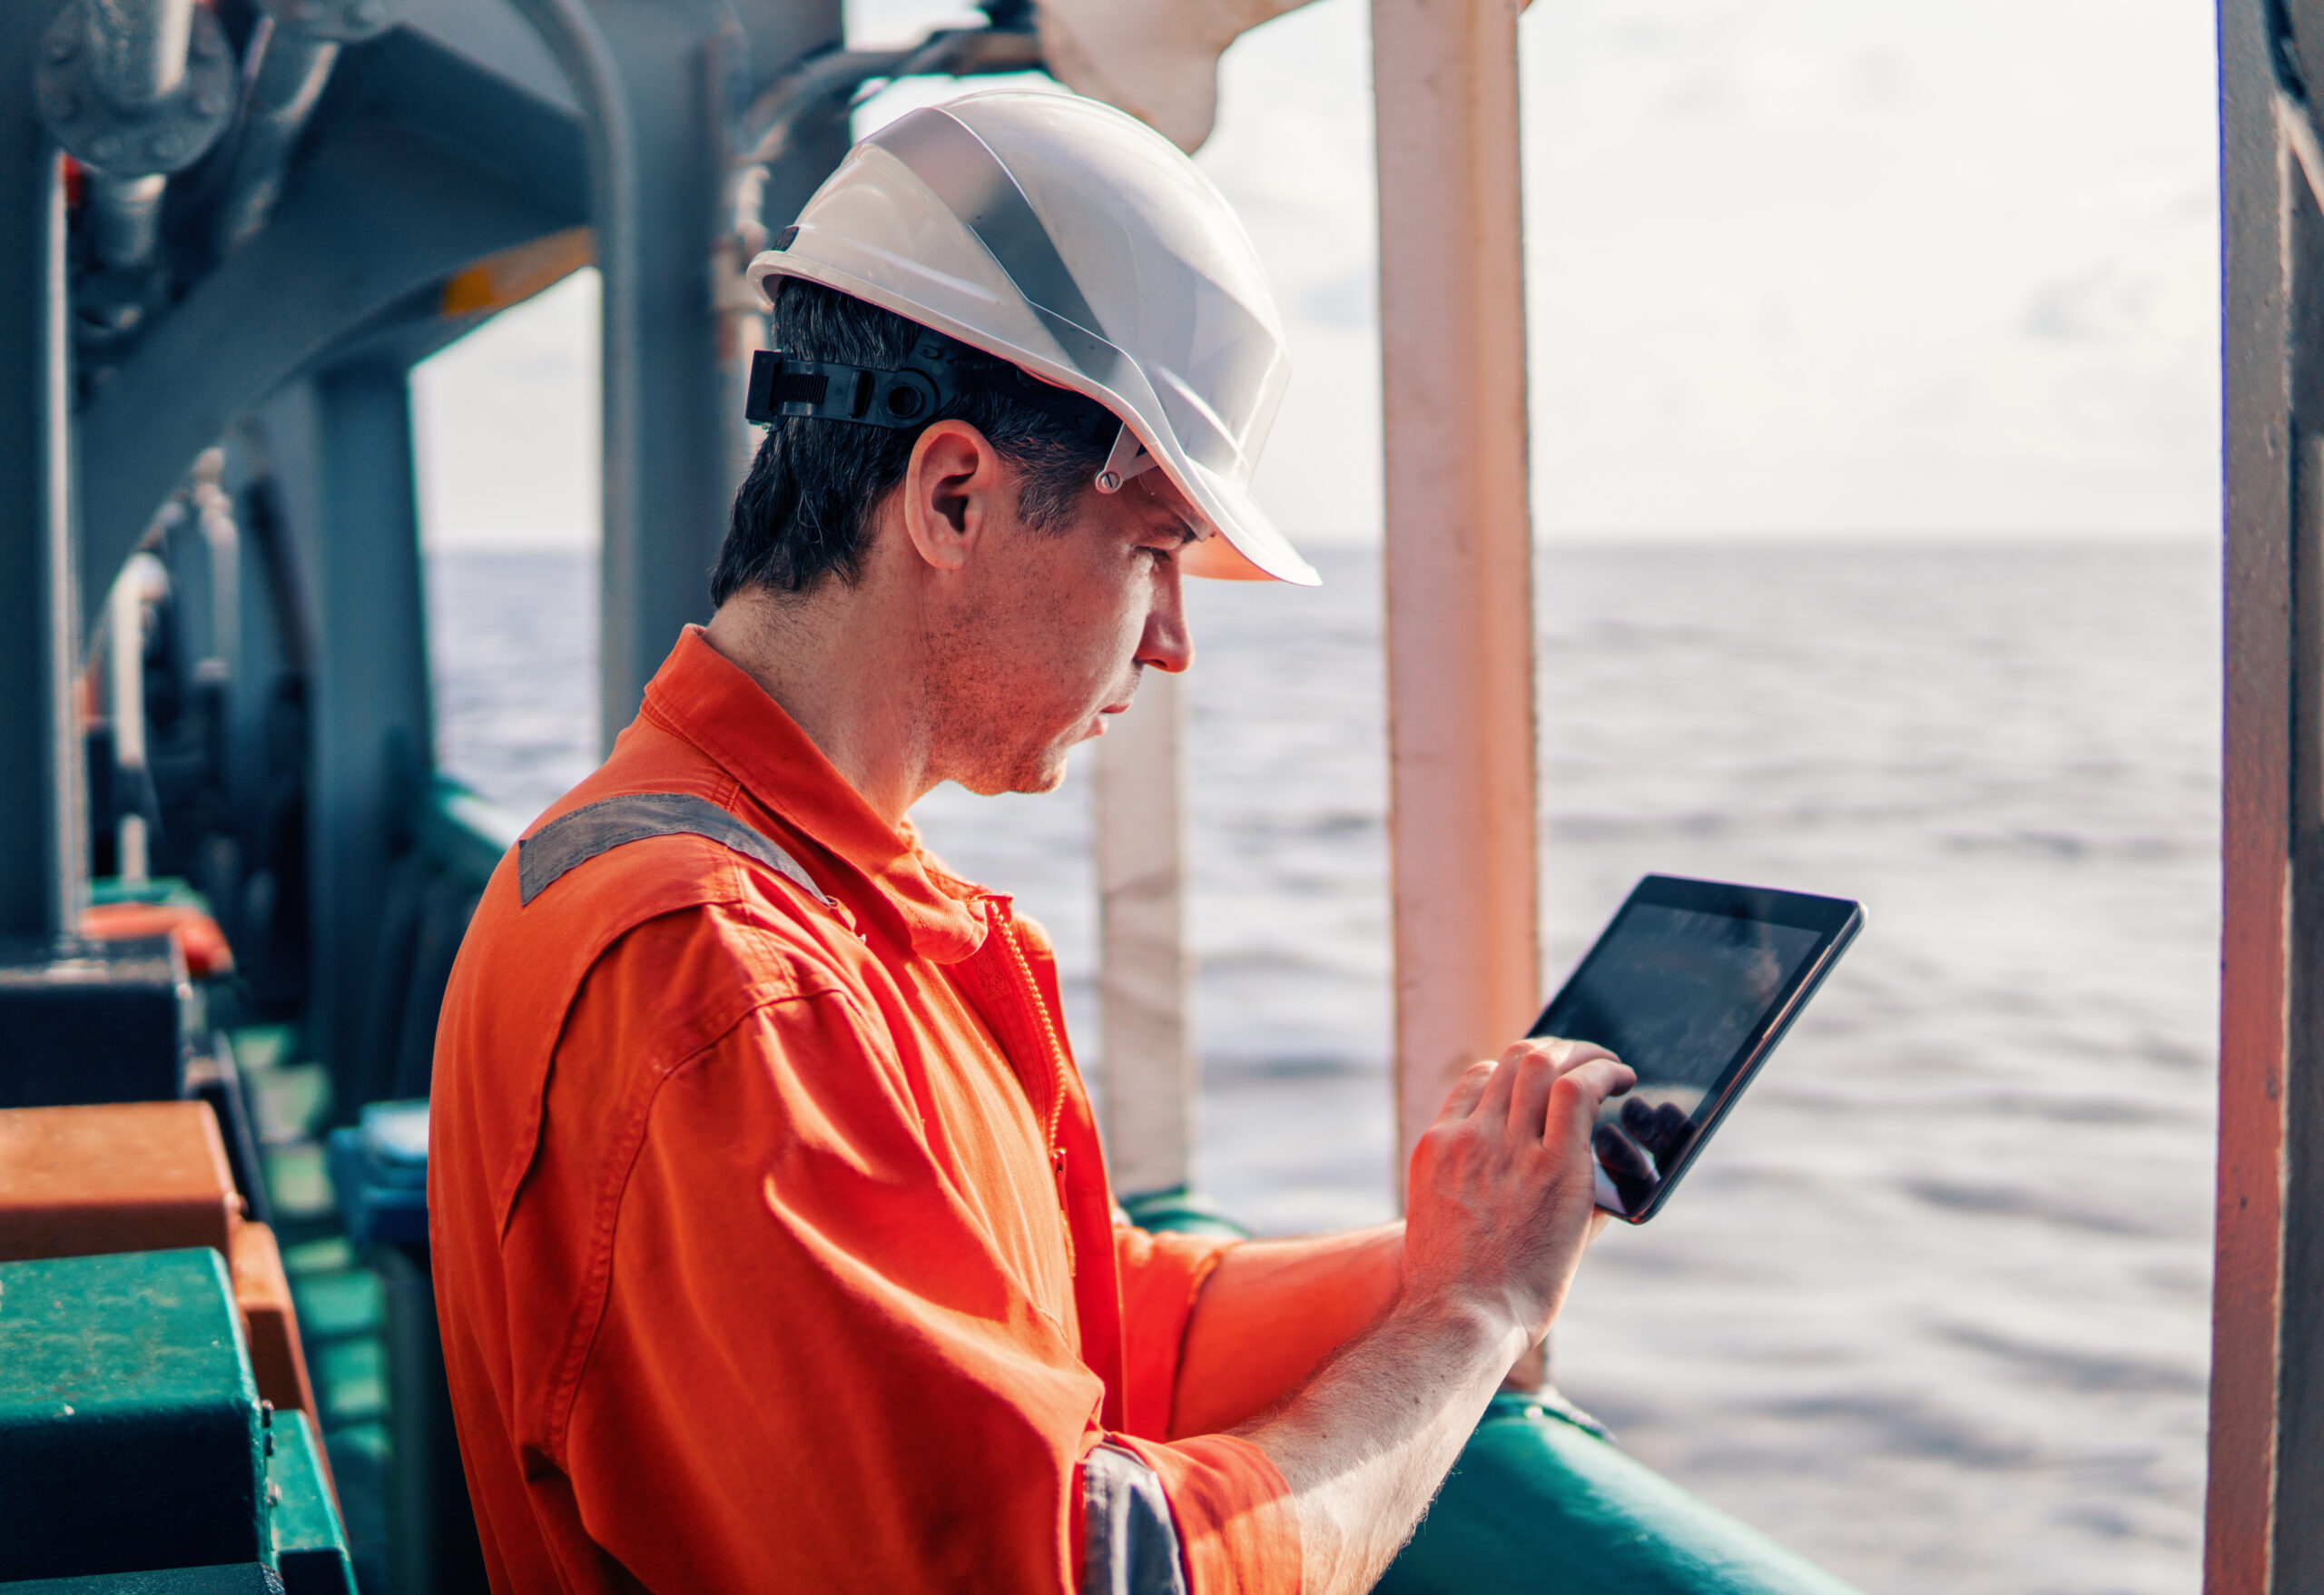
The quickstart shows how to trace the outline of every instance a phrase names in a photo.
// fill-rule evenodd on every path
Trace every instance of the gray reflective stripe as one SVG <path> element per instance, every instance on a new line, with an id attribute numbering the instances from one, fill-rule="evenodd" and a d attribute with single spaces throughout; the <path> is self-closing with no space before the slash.
<path id="1" fill-rule="evenodd" d="M 1078 368 L 1094 379 L 1115 387 L 1117 369 L 1133 362 L 1112 342 L 1021 188 L 997 155 L 963 123 L 938 108 L 922 108 L 901 117 L 868 138 L 901 162 L 932 191 L 988 250 Z"/>
<path id="2" fill-rule="evenodd" d="M 674 793 L 641 793 L 609 798 L 575 809 L 518 842 L 520 904 L 527 904 L 566 871 L 610 850 L 637 841 L 675 834 L 702 836 L 747 856 L 788 878 L 822 903 L 832 901 L 790 853 L 725 809 L 695 795 Z"/>
<path id="3" fill-rule="evenodd" d="M 1085 1520 L 1085 1546 L 1078 1595 L 1187 1595 L 1179 1538 L 1159 1478 L 1135 1454 L 1109 1443 L 1100 1443 L 1088 1453 L 1082 1466 Z"/>

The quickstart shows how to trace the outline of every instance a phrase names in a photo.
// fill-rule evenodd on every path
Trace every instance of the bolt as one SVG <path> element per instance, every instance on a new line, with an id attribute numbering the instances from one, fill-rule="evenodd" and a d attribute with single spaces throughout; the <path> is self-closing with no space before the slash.
<path id="1" fill-rule="evenodd" d="M 46 59 L 51 63 L 60 64 L 73 59 L 77 53 L 78 44 L 71 32 L 57 32 L 52 34 L 46 41 L 45 49 Z"/>
<path id="2" fill-rule="evenodd" d="M 51 85 L 50 92 L 44 95 L 42 105 L 44 115 L 53 124 L 69 123 L 79 119 L 84 113 L 84 105 L 81 94 L 70 85 Z"/>
<path id="3" fill-rule="evenodd" d="M 381 8 L 377 0 L 352 0 L 347 10 L 347 20 L 356 27 L 368 30 L 377 25 L 381 17 Z"/>
<path id="4" fill-rule="evenodd" d="M 204 85 L 196 92 L 193 101 L 195 109 L 203 116 L 215 116 L 222 113 L 228 107 L 227 98 L 219 85 L 212 84 Z"/>
<path id="5" fill-rule="evenodd" d="M 184 152 L 186 141 L 182 135 L 175 132 L 164 132 L 149 140 L 146 146 L 149 155 L 154 160 L 168 162 L 176 162 Z"/>
<path id="6" fill-rule="evenodd" d="M 116 164 L 123 153 L 123 139 L 119 133 L 109 133 L 96 140 L 94 149 L 94 165 L 109 168 Z"/>
<path id="7" fill-rule="evenodd" d="M 294 24 L 304 24 L 311 20 L 314 15 L 314 6 L 310 0 L 286 0 L 281 9 L 285 18 Z"/>

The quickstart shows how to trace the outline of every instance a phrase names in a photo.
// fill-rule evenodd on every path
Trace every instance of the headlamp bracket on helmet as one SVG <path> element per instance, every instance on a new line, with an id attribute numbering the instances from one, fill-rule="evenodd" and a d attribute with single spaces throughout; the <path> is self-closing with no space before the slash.
<path id="1" fill-rule="evenodd" d="M 901 370 L 884 370 L 834 362 L 805 359 L 787 351 L 758 350 L 753 355 L 745 403 L 746 419 L 754 424 L 769 424 L 785 418 L 835 419 L 898 429 L 922 426 L 956 395 L 958 385 L 949 362 L 913 362 Z"/>
<path id="2" fill-rule="evenodd" d="M 1033 378 L 1009 362 L 994 361 L 969 367 L 949 358 L 942 344 L 923 343 L 900 369 L 889 369 L 809 359 L 785 350 L 755 350 L 745 396 L 745 418 L 752 424 L 767 425 L 784 418 L 832 419 L 893 429 L 912 429 L 925 425 L 965 391 L 993 390 L 1058 417 L 1081 430 L 1092 444 L 1111 441 L 1108 458 L 1093 478 L 1098 491 L 1110 495 L 1158 463 L 1130 428 L 1092 400 Z"/>

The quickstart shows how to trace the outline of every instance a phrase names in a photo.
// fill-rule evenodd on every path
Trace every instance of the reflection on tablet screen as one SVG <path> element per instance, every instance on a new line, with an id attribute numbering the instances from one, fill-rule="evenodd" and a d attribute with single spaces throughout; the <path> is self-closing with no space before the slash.
<path id="1" fill-rule="evenodd" d="M 1632 902 L 1623 911 L 1594 955 L 1560 997 L 1538 1031 L 1606 1045 L 1636 1072 L 1638 1083 L 1628 1095 L 1606 1103 L 1593 1134 L 1600 1205 L 1624 1216 L 1640 1210 L 1695 1139 L 1719 1086 L 1770 1005 L 1821 940 L 1814 930 L 1658 904 Z"/>

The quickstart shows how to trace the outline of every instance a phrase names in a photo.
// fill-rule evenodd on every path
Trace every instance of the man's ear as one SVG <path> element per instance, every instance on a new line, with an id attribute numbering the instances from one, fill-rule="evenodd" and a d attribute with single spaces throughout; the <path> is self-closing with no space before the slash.
<path id="1" fill-rule="evenodd" d="M 899 494 L 904 531 L 921 558 L 929 565 L 946 571 L 960 569 L 990 530 L 1002 502 L 1004 466 L 997 451 L 977 428 L 961 420 L 944 420 L 928 427 L 916 440 Z"/>

